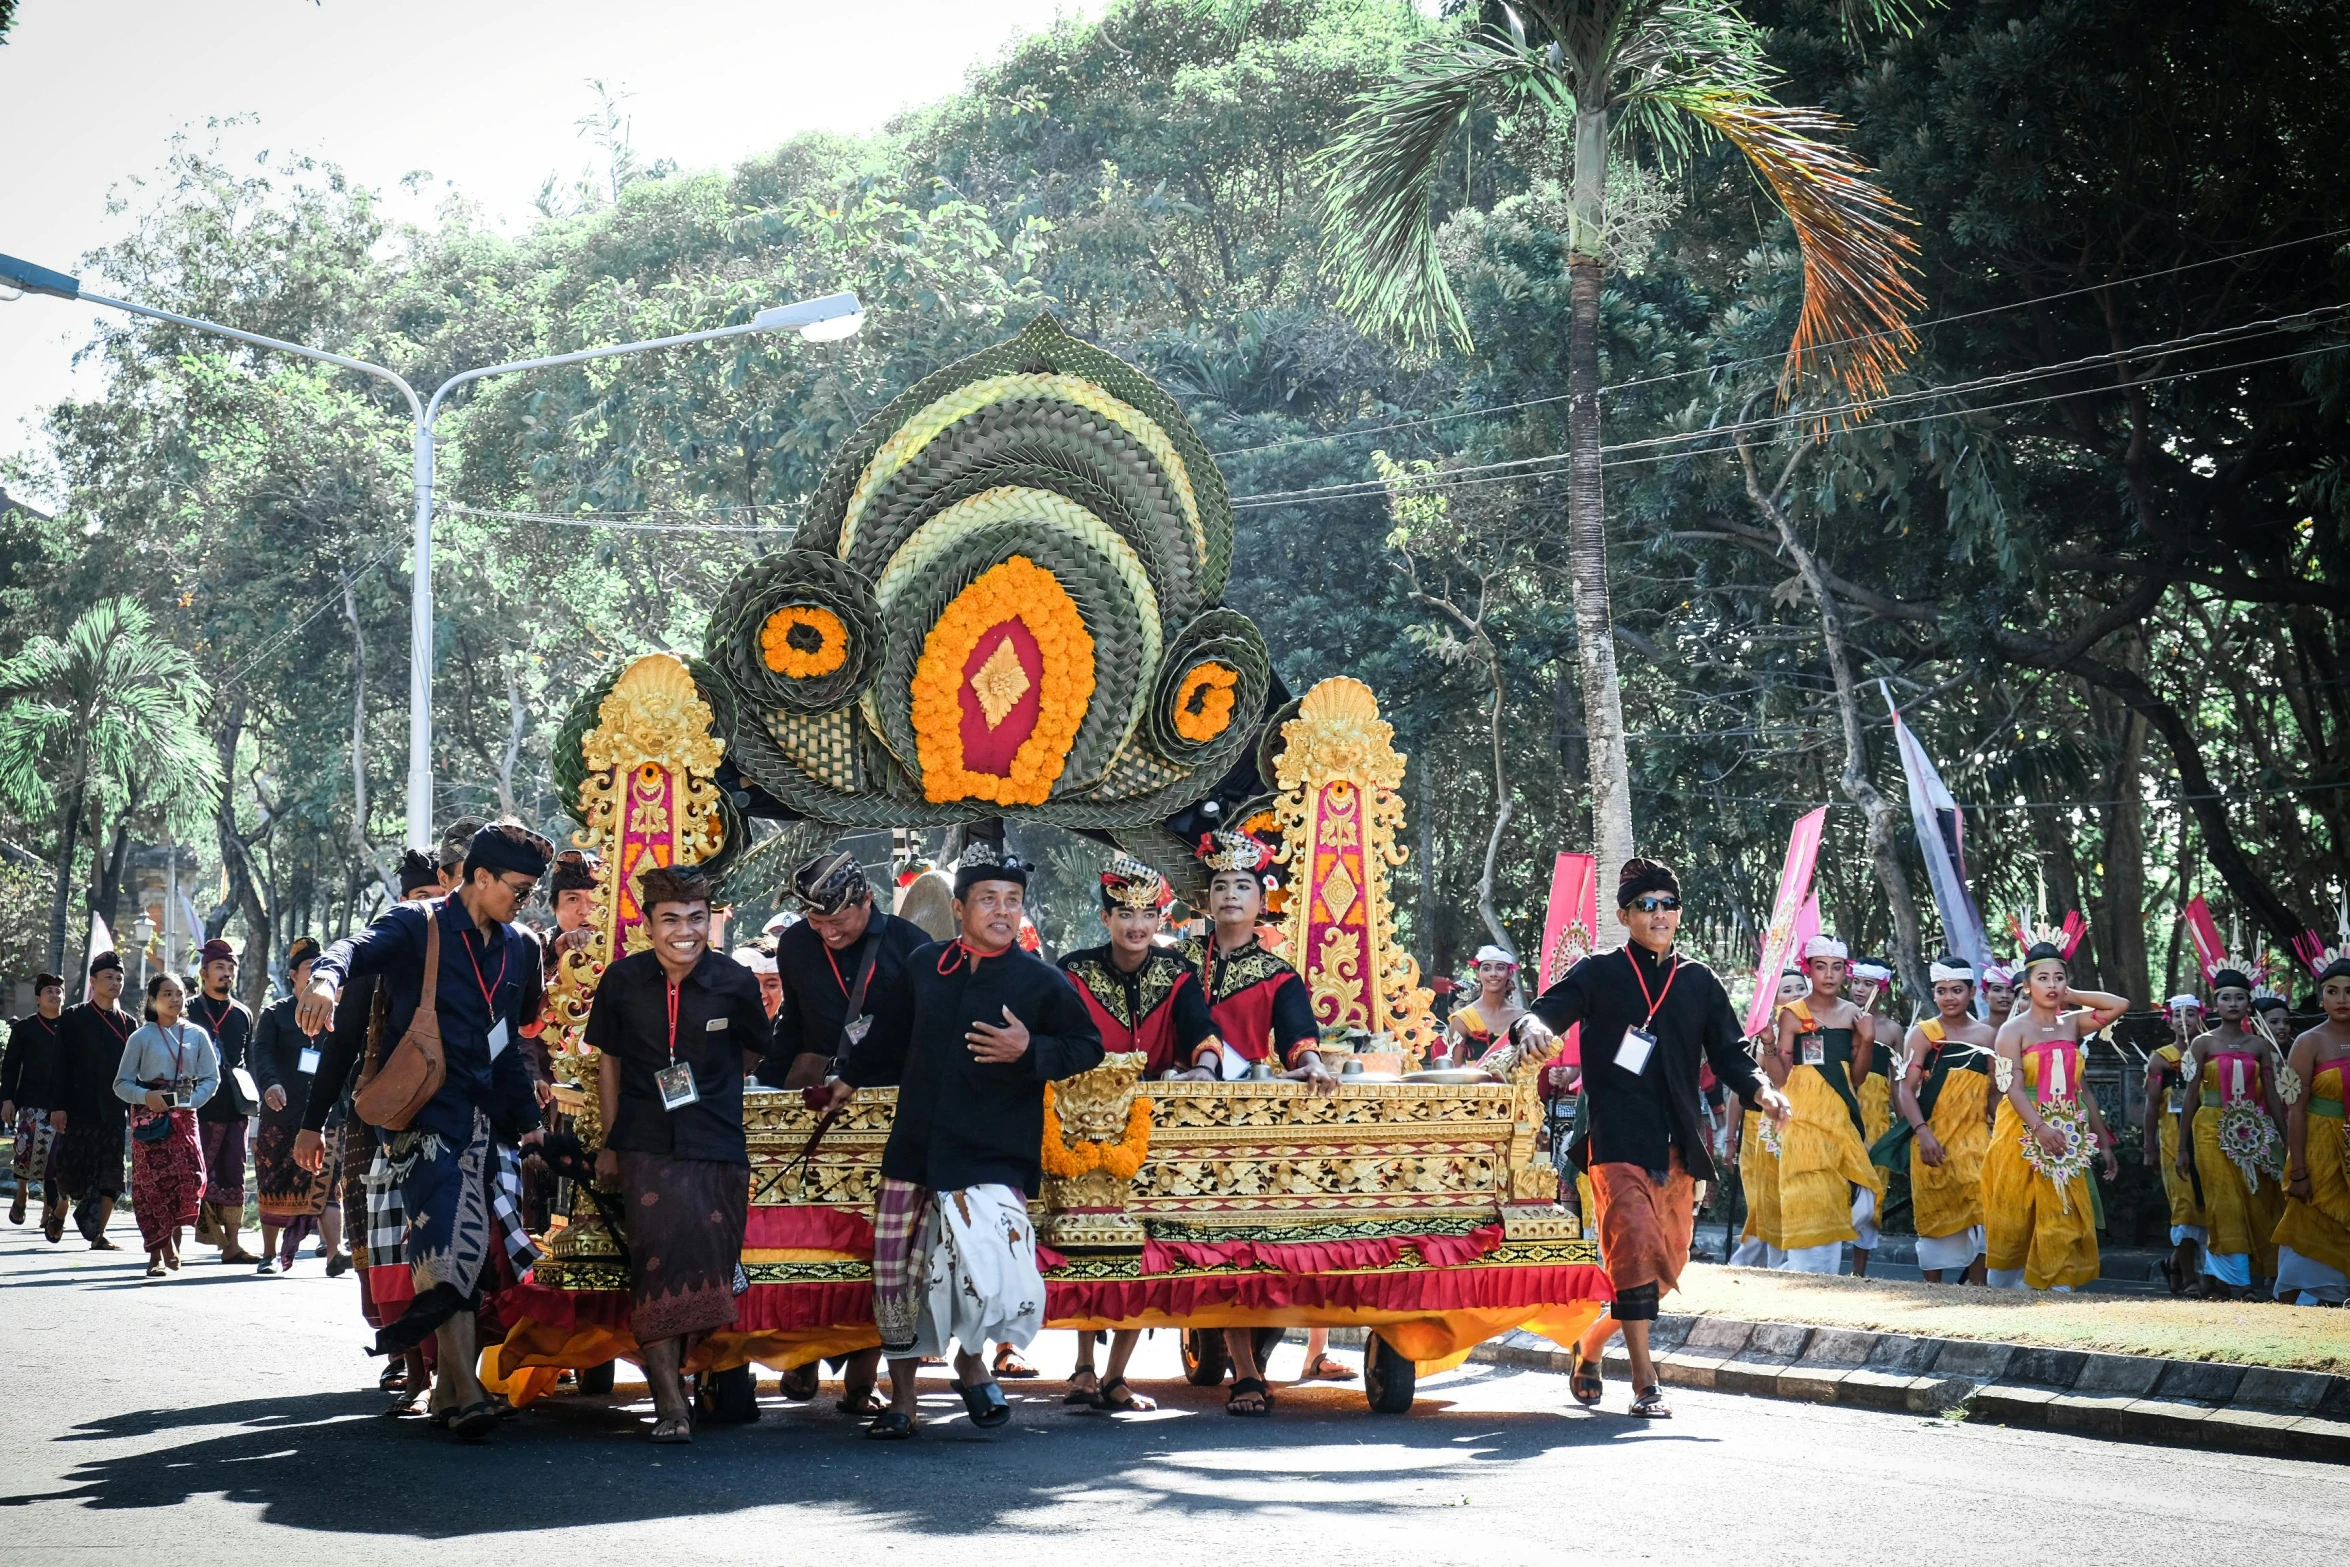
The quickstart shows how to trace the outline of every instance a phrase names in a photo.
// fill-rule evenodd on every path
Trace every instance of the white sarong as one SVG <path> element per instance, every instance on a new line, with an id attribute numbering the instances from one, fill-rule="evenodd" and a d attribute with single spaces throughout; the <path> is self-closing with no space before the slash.
<path id="1" fill-rule="evenodd" d="M 923 1223 L 919 1253 L 924 1259 L 922 1303 L 913 1354 L 926 1357 L 944 1356 L 950 1339 L 972 1354 L 985 1356 L 991 1341 L 1023 1349 L 1043 1330 L 1046 1293 L 1036 1254 L 1036 1238 L 1022 1193 L 1003 1184 L 937 1192 Z"/>

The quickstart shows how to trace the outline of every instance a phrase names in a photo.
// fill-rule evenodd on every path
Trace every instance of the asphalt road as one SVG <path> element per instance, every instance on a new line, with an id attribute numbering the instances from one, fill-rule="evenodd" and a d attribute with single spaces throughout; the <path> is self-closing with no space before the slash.
<path id="1" fill-rule="evenodd" d="M 1556 1375 L 1473 1366 L 1429 1381 L 1410 1416 L 1374 1417 L 1353 1387 L 1280 1388 L 1273 1419 L 1228 1419 L 1218 1398 L 1179 1381 L 1171 1336 L 1161 1333 L 1137 1355 L 1138 1381 L 1163 1407 L 1118 1418 L 1063 1408 L 1056 1381 L 1014 1385 L 1015 1423 L 995 1434 L 974 1431 L 941 1380 L 921 1439 L 903 1446 L 867 1443 L 831 1407 L 764 1400 L 764 1420 L 665 1450 L 641 1442 L 648 1405 L 551 1400 L 503 1426 L 484 1449 L 460 1449 L 419 1422 L 380 1419 L 352 1281 L 326 1281 L 312 1259 L 282 1280 L 195 1262 L 171 1281 L 144 1284 L 135 1235 L 118 1225 L 125 1252 L 102 1255 L 0 1225 L 0 1563 L 288 1561 L 469 1563 L 869 1562 L 1274 1564 L 1708 1561 L 1876 1564 L 1918 1555 L 1992 1562 L 2304 1563 L 2337 1556 L 2350 1525 L 2350 1489 L 2340 1468 L 1676 1391 L 1674 1420 L 1649 1426 L 1627 1419 L 1620 1385 L 1598 1415 L 1572 1408 Z M 1049 1372 L 1067 1369 L 1073 1337 L 1049 1333 L 1031 1353 Z M 1300 1366 L 1293 1346 L 1276 1354 L 1276 1380 Z"/>

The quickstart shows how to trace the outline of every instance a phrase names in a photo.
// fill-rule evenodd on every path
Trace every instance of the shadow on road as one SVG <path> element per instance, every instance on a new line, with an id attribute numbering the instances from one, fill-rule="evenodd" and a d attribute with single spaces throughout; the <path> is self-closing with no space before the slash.
<path id="1" fill-rule="evenodd" d="M 1414 1517 L 1491 1466 L 1560 1449 L 1638 1440 L 1709 1440 L 1616 1415 L 1479 1408 L 1481 1384 L 1509 1374 L 1478 1367 L 1428 1391 L 1408 1417 L 1373 1417 L 1352 1388 L 1283 1386 L 1271 1420 L 1228 1419 L 1220 1393 L 1171 1382 L 1147 1385 L 1158 1411 L 1117 1417 L 1062 1407 L 1057 1381 L 1011 1389 L 1016 1420 L 996 1433 L 973 1429 L 952 1392 L 924 1393 L 925 1432 L 909 1444 L 874 1444 L 824 1396 L 810 1406 L 762 1398 L 763 1420 L 751 1426 L 703 1431 L 693 1446 L 656 1449 L 642 1442 L 641 1406 L 551 1398 L 504 1424 L 483 1447 L 461 1450 L 420 1419 L 382 1419 L 379 1394 L 350 1392 L 143 1410 L 78 1425 L 59 1442 L 140 1442 L 139 1452 L 82 1459 L 56 1488 L 0 1496 L 0 1508 L 59 1501 L 103 1509 L 167 1508 L 210 1493 L 263 1509 L 263 1522 L 302 1529 L 435 1539 L 728 1513 L 797 1502 L 837 1519 L 865 1519 L 944 1537 L 1007 1524 L 1067 1500 L 1122 1505 L 1141 1523 L 1159 1509 L 1241 1516 L 1302 1506 Z M 1398 1495 L 1401 1478 L 1423 1481 L 1426 1496 Z"/>

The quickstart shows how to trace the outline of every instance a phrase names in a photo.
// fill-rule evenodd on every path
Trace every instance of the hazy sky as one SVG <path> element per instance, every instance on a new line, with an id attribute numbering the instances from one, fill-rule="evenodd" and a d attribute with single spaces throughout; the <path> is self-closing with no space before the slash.
<path id="1" fill-rule="evenodd" d="M 550 171 L 568 183 L 597 156 L 573 123 L 593 107 L 588 78 L 631 89 L 634 145 L 645 159 L 671 157 L 687 168 L 722 166 L 805 129 L 869 130 L 901 108 L 945 94 L 1013 37 L 1098 8 L 1094 0 L 886 0 L 852 5 L 803 0 L 424 0 L 25 0 L 0 64 L 0 251 L 67 271 L 120 230 L 105 214 L 108 189 L 156 169 L 174 133 L 222 116 L 258 114 L 258 125 L 226 132 L 225 146 L 243 155 L 289 149 L 330 159 L 390 198 L 394 216 L 426 216 L 452 184 L 508 225 L 520 225 Z M 93 311 L 38 296 L 0 304 L 0 453 L 23 451 L 37 440 L 27 417 L 77 385 L 70 356 L 89 337 Z M 430 170 L 434 185 L 408 197 L 396 183 L 412 170 Z"/>

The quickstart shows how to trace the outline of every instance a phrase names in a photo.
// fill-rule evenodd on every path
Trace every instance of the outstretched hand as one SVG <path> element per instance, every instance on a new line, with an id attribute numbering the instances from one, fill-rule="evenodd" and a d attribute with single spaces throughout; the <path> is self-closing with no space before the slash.
<path id="1" fill-rule="evenodd" d="M 1784 1125 L 1792 1119 L 1794 1114 L 1792 1104 L 1781 1091 L 1766 1085 L 1759 1090 L 1757 1097 L 1757 1109 L 1779 1124 Z"/>
<path id="2" fill-rule="evenodd" d="M 316 980 L 304 993 L 298 1003 L 295 1018 L 296 1026 L 306 1035 L 314 1038 L 332 1026 L 340 991 L 327 980 Z"/>

